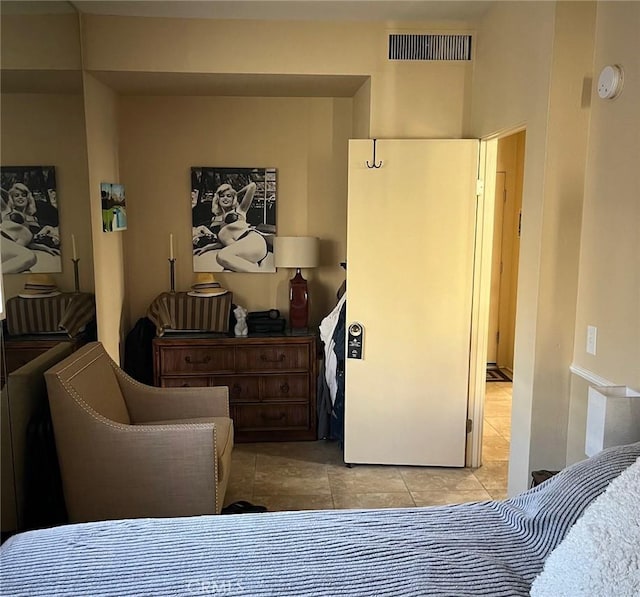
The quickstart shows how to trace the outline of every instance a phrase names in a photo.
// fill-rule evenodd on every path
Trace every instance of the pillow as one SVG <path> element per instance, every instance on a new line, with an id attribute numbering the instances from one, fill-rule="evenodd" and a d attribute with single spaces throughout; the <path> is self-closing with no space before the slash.
<path id="1" fill-rule="evenodd" d="M 543 570 L 534 581 L 530 593 L 531 597 L 628 597 L 637 597 L 640 593 L 640 458 L 612 481 L 606 491 L 592 503 L 569 531 L 563 540 L 551 553 L 545 562 Z"/>

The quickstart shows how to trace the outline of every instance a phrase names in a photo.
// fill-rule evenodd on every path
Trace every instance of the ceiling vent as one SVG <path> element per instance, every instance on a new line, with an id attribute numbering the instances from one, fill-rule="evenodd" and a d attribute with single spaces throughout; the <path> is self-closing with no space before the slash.
<path id="1" fill-rule="evenodd" d="M 389 34 L 389 60 L 453 61 L 471 61 L 472 35 L 444 35 L 422 34 Z"/>

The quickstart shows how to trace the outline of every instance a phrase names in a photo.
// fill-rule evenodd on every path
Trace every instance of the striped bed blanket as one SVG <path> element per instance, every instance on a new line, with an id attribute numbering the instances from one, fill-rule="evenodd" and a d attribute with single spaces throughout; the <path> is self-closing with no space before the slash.
<path id="1" fill-rule="evenodd" d="M 538 486 L 512 499 L 439 507 L 401 509 L 312 511 L 159 519 L 136 519 L 78 524 L 24 533 L 8 539 L 0 551 L 0 585 L 2 595 L 56 596 L 213 595 L 262 597 L 283 595 L 302 596 L 509 596 L 529 595 L 530 587 L 546 558 L 588 506 L 608 484 L 640 456 L 640 443 L 606 450 L 593 458 L 571 466 Z"/>

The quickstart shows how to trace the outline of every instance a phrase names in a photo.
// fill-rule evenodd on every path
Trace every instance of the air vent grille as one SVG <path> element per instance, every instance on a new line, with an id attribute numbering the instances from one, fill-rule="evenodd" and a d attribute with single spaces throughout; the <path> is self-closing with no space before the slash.
<path id="1" fill-rule="evenodd" d="M 444 35 L 422 34 L 389 34 L 389 60 L 422 60 L 429 61 L 446 60 L 471 61 L 472 35 Z"/>

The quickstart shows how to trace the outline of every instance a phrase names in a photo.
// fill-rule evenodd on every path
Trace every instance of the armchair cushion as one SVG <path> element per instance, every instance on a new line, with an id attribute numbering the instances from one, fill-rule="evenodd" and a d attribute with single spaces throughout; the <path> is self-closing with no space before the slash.
<path id="1" fill-rule="evenodd" d="M 99 341 L 88 344 L 45 373 L 67 510 L 71 522 L 125 518 L 183 516 L 220 513 L 228 482 L 233 441 L 233 426 L 228 413 L 228 388 L 205 388 L 189 401 L 184 413 L 180 401 L 181 393 L 171 388 L 151 388 L 129 378 L 110 358 Z M 128 397 L 135 403 L 135 417 L 130 414 Z"/>
<path id="2" fill-rule="evenodd" d="M 146 386 L 135 381 L 130 378 L 120 370 L 116 370 L 121 390 L 124 396 L 132 423 L 139 424 L 157 420 L 182 419 L 191 418 L 230 417 L 228 391 L 226 386 L 213 387 L 173 388 L 169 389 Z"/>
<path id="3" fill-rule="evenodd" d="M 223 417 L 213 417 L 211 418 L 200 418 L 171 420 L 153 421 L 146 422 L 141 424 L 146 426 L 157 425 L 172 425 L 183 424 L 206 423 L 213 423 L 215 426 L 215 442 L 218 449 L 218 472 L 217 474 L 218 482 L 222 481 L 229 474 L 233 444 L 233 428 L 231 419 Z"/>

